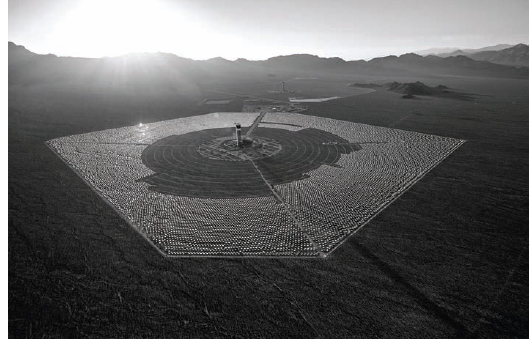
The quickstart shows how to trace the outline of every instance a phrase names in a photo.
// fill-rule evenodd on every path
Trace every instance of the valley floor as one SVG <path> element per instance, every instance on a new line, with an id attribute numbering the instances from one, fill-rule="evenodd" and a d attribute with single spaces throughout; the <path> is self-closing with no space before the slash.
<path id="1" fill-rule="evenodd" d="M 9 229 L 9 338 L 320 338 L 413 337 L 418 338 L 529 337 L 529 265 L 528 194 L 529 142 L 529 80 L 451 77 L 438 77 L 427 79 L 388 79 L 398 81 L 419 80 L 431 86 L 444 85 L 480 95 L 469 101 L 428 97 L 407 101 L 398 94 L 383 90 L 319 103 L 304 103 L 306 114 L 467 140 L 464 144 L 345 243 L 325 259 L 249 259 L 166 258 L 160 255 L 45 145 L 45 141 L 64 136 L 219 111 L 241 111 L 243 103 L 236 99 L 225 105 L 196 105 L 207 97 L 177 100 L 171 97 L 155 100 L 88 94 L 72 89 L 51 90 L 35 86 L 9 88 Z M 237 92 L 237 83 L 213 86 L 212 91 Z M 267 91 L 246 86 L 245 90 L 258 97 Z M 348 82 L 389 81 L 362 77 Z"/>

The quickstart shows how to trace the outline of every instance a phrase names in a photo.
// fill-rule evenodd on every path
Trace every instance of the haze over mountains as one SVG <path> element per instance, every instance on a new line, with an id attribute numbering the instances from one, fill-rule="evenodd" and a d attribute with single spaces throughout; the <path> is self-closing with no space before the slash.
<path id="1" fill-rule="evenodd" d="M 121 87 L 134 86 L 138 89 L 157 91 L 175 90 L 183 92 L 190 90 L 196 90 L 197 84 L 217 76 L 235 79 L 244 79 L 258 75 L 272 78 L 283 76 L 321 76 L 328 74 L 348 76 L 348 74 L 398 76 L 449 75 L 458 76 L 462 75 L 475 76 L 521 78 L 529 78 L 529 68 L 519 66 L 529 66 L 528 45 L 521 44 L 498 51 L 481 51 L 467 55 L 452 55 L 445 57 L 431 55 L 423 56 L 412 53 L 404 54 L 398 57 L 393 55 L 367 60 L 346 61 L 340 58 L 321 58 L 315 55 L 301 54 L 274 57 L 261 61 L 251 61 L 244 59 L 231 61 L 220 58 L 197 61 L 166 53 L 138 53 L 117 57 L 96 59 L 71 57 L 58 57 L 54 55 L 39 55 L 9 41 L 9 85 L 33 85 L 41 83 L 73 83 L 84 85 L 90 84 L 105 87 Z"/>
<path id="2" fill-rule="evenodd" d="M 416 51 L 415 53 L 423 56 L 430 55 L 436 55 L 438 56 L 450 54 L 459 50 L 463 52 L 468 54 L 477 52 L 486 51 L 497 51 L 511 47 L 515 45 L 505 44 L 496 44 L 498 45 L 484 47 L 475 49 L 465 48 L 453 47 L 435 48 L 431 48 L 423 50 Z"/>
<path id="3" fill-rule="evenodd" d="M 431 49 L 417 52 L 417 54 L 424 55 L 433 55 L 441 57 L 461 56 L 465 56 L 478 61 L 486 61 L 499 64 L 508 65 L 529 67 L 529 46 L 525 44 L 510 45 L 501 44 L 499 45 L 491 46 L 478 49 L 461 49 L 457 48 L 441 50 L 443 49 Z"/>

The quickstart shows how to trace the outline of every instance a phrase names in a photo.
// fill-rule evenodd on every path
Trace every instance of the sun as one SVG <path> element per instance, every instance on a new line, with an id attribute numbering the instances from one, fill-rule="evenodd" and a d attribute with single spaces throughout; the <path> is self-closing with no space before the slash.
<path id="1" fill-rule="evenodd" d="M 57 50 L 69 50 L 71 54 L 95 57 L 114 56 L 135 52 L 153 52 L 162 51 L 173 44 L 177 44 L 185 48 L 202 48 L 195 43 L 206 35 L 205 29 L 182 9 L 177 9 L 159 1 L 153 0 L 91 0 L 80 3 L 69 11 L 63 18 L 59 18 L 52 36 L 52 43 L 56 45 Z"/>

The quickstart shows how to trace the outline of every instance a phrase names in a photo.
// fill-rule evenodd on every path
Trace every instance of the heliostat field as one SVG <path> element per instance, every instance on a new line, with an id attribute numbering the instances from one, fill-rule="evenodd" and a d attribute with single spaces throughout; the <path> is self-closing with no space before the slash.
<path id="1" fill-rule="evenodd" d="M 48 145 L 129 223 L 165 256 L 326 256 L 350 235 L 360 228 L 437 164 L 462 144 L 462 140 L 292 113 L 229 113 L 223 112 L 70 136 L 48 141 Z M 234 147 L 234 123 L 240 123 L 247 142 L 244 147 Z"/>

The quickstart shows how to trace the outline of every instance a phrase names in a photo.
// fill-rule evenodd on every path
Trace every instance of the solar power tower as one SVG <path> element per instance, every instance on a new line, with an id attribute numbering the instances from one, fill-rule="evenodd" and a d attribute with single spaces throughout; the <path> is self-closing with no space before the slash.
<path id="1" fill-rule="evenodd" d="M 237 147 L 241 147 L 243 146 L 242 142 L 241 125 L 240 123 L 236 123 L 236 137 Z"/>

